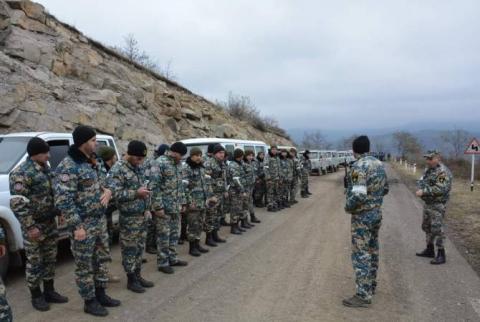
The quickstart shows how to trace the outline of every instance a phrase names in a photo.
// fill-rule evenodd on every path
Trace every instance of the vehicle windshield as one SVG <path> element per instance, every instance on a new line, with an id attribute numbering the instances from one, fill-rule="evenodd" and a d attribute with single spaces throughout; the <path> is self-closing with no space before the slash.
<path id="1" fill-rule="evenodd" d="M 5 137 L 0 139 L 0 174 L 8 174 L 12 169 L 24 155 L 26 151 L 27 144 L 30 139 L 29 137 Z"/>

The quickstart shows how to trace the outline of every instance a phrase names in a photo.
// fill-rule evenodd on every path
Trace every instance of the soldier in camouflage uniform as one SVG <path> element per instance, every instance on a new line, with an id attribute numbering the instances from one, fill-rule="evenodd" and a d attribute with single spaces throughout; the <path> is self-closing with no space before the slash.
<path id="1" fill-rule="evenodd" d="M 290 204 L 295 204 L 299 202 L 296 200 L 296 196 L 298 192 L 298 187 L 299 179 L 301 175 L 301 163 L 297 155 L 297 151 L 295 148 L 291 148 L 289 152 L 290 157 L 293 162 L 293 172 L 292 183 L 290 187 Z"/>
<path id="2" fill-rule="evenodd" d="M 267 210 L 270 212 L 274 212 L 280 210 L 279 199 L 279 192 L 280 170 L 280 161 L 277 155 L 277 146 L 272 146 L 269 151 L 269 157 L 267 161 L 267 165 L 264 166 L 265 175 L 267 192 Z"/>
<path id="3" fill-rule="evenodd" d="M 280 160 L 281 168 L 280 166 L 281 181 L 280 185 L 281 199 L 281 204 L 283 208 L 290 208 L 290 191 L 293 179 L 293 170 L 294 172 L 293 165 L 294 167 L 293 160 L 290 158 L 287 150 L 283 149 L 280 155 Z"/>
<path id="4" fill-rule="evenodd" d="M 213 157 L 210 158 L 204 163 L 206 174 L 211 176 L 212 190 L 217 200 L 217 204 L 216 207 L 207 209 L 205 223 L 206 241 L 206 245 L 214 247 L 219 243 L 227 242 L 219 236 L 218 232 L 220 228 L 220 221 L 223 215 L 225 199 L 228 198 L 227 185 L 227 169 L 224 161 L 225 159 L 225 148 L 219 144 L 215 144 L 213 151 Z"/>
<path id="5" fill-rule="evenodd" d="M 5 286 L 1 277 L 0 278 L 0 321 L 9 322 L 13 320 L 12 312 L 9 304 L 6 298 L 6 290 Z M 5 245 L 5 238 L 6 238 L 4 230 L 2 226 L 0 226 L 0 258 L 6 255 L 6 254 L 8 250 Z"/>
<path id="6" fill-rule="evenodd" d="M 256 177 L 257 177 L 254 189 L 254 202 L 256 207 L 261 208 L 265 207 L 266 184 L 265 180 L 264 159 L 265 155 L 264 152 L 258 152 L 256 160 L 253 162 L 255 163 Z"/>
<path id="7" fill-rule="evenodd" d="M 73 133 L 74 144 L 70 148 L 66 157 L 57 167 L 54 187 L 55 205 L 65 217 L 66 223 L 72 233 L 70 237 L 71 247 L 75 262 L 75 269 L 76 281 L 81 297 L 85 300 L 84 311 L 95 316 L 104 316 L 108 315 L 107 307 L 113 307 L 121 305 L 120 301 L 110 298 L 105 292 L 106 283 L 108 279 L 108 270 L 106 265 L 110 260 L 107 227 L 105 212 L 113 193 L 106 186 L 106 171 L 101 160 L 96 158 L 94 152 L 96 148 L 96 132 L 88 126 L 78 126 Z"/>
<path id="8" fill-rule="evenodd" d="M 46 311 L 50 308 L 48 303 L 68 303 L 68 298 L 60 295 L 54 289 L 54 280 L 57 250 L 57 239 L 58 235 L 55 217 L 63 218 L 54 204 L 52 181 L 53 175 L 48 165 L 49 155 L 49 146 L 43 139 L 35 137 L 30 140 L 27 146 L 28 159 L 10 174 L 10 192 L 12 196 L 10 206 L 21 224 L 24 241 L 24 247 L 27 260 L 26 267 L 26 280 L 31 293 L 33 307 L 40 311 Z M 41 287 L 42 281 L 44 290 L 42 294 Z"/>
<path id="9" fill-rule="evenodd" d="M 187 266 L 188 262 L 177 259 L 176 247 L 178 243 L 180 224 L 180 216 L 186 209 L 187 199 L 186 201 L 183 179 L 183 171 L 181 162 L 182 156 L 187 153 L 187 147 L 181 142 L 176 142 L 170 147 L 170 151 L 165 155 L 160 157 L 154 161 L 151 169 L 150 178 L 152 186 L 153 195 L 152 200 L 152 208 L 156 217 L 157 231 L 157 260 L 158 270 L 166 274 L 170 274 L 174 273 L 172 266 Z"/>
<path id="10" fill-rule="evenodd" d="M 376 280 L 379 258 L 379 246 L 378 235 L 381 224 L 382 216 L 381 207 L 383 203 L 383 199 L 389 190 L 386 173 L 383 164 L 374 157 L 365 155 L 370 151 L 370 142 L 367 136 L 361 136 L 353 141 L 353 150 L 358 160 L 352 166 L 347 176 L 346 201 L 345 211 L 351 214 L 352 254 L 352 260 L 356 283 L 356 295 L 343 301 L 344 306 L 355 307 L 368 307 L 375 292 L 377 284 Z"/>
<path id="11" fill-rule="evenodd" d="M 247 224 L 248 222 L 248 214 L 250 214 L 250 219 L 252 223 L 260 223 L 261 221 L 256 218 L 255 214 L 254 199 L 254 194 L 253 196 L 256 180 L 257 182 L 257 165 L 254 159 L 255 156 L 254 151 L 248 150 L 245 152 L 243 166 L 246 178 L 247 193 L 247 197 L 246 201 L 245 210 L 247 214 Z"/>
<path id="12" fill-rule="evenodd" d="M 156 217 L 152 216 L 151 218 L 147 220 L 147 227 L 146 248 L 146 252 L 150 254 L 157 254 L 156 243 Z M 163 155 L 169 150 L 169 146 L 166 144 L 160 144 L 154 152 L 153 156 L 149 158 L 145 161 L 143 166 L 145 170 L 145 174 L 147 178 L 149 178 L 150 170 L 152 164 L 154 160 Z"/>
<path id="13" fill-rule="evenodd" d="M 309 150 L 306 150 L 303 154 L 301 158 L 301 165 L 302 167 L 300 180 L 301 184 L 301 197 L 304 198 L 308 198 L 311 194 L 309 191 L 309 176 L 312 168 L 311 164 L 311 160 L 309 158 L 309 154 L 310 154 Z"/>
<path id="14" fill-rule="evenodd" d="M 450 171 L 440 160 L 440 153 L 435 150 L 433 151 L 428 151 L 425 156 L 427 167 L 424 174 L 418 183 L 419 188 L 416 195 L 422 199 L 425 203 L 423 215 L 422 229 L 426 234 L 426 238 L 427 248 L 423 251 L 416 256 L 434 258 L 430 263 L 436 265 L 446 263 L 446 257 L 444 247 L 444 221 L 446 206 L 449 198 L 452 182 L 452 175 Z M 437 247 L 437 256 L 435 257 L 434 243 Z"/>
<path id="15" fill-rule="evenodd" d="M 150 192 L 147 187 L 148 183 L 142 165 L 147 153 L 146 145 L 142 142 L 136 140 L 129 142 L 126 160 L 122 160 L 116 163 L 108 174 L 108 185 L 113 194 L 115 200 L 120 213 L 119 221 L 120 227 L 120 242 L 122 258 L 122 263 L 128 279 L 127 288 L 132 291 L 138 293 L 145 293 L 145 288 L 154 287 L 153 283 L 144 279 L 141 274 L 142 257 L 146 239 L 146 229 L 147 219 L 151 218 L 150 207 Z"/>
<path id="16" fill-rule="evenodd" d="M 247 196 L 246 183 L 246 179 L 243 168 L 243 158 L 244 154 L 242 149 L 235 149 L 233 156 L 234 160 L 229 163 L 227 173 L 229 188 L 229 195 L 231 202 L 231 210 L 230 214 L 231 222 L 231 233 L 237 235 L 247 231 L 242 228 L 251 228 L 244 225 L 240 227 L 240 221 L 243 217 L 245 213 L 245 200 Z"/>
<path id="17" fill-rule="evenodd" d="M 186 161 L 184 168 L 184 177 L 187 182 L 186 187 L 187 211 L 187 220 L 189 248 L 189 254 L 197 257 L 204 253 L 210 251 L 200 245 L 200 238 L 205 222 L 205 213 L 207 208 L 215 207 L 216 201 L 211 188 L 210 176 L 206 174 L 202 161 L 202 151 L 198 148 L 193 147 L 190 152 L 190 156 Z"/>

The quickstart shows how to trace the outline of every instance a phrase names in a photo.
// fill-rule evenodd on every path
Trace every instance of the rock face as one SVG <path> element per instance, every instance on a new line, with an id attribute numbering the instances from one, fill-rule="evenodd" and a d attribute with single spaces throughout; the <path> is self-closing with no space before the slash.
<path id="1" fill-rule="evenodd" d="M 130 139 L 140 139 L 151 145 L 194 137 L 219 137 L 261 140 L 271 144 L 292 144 L 289 140 L 274 133 L 260 131 L 248 124 L 233 118 L 220 108 L 176 83 L 168 80 L 126 59 L 110 49 L 95 41 L 86 37 L 74 28 L 61 22 L 46 12 L 42 5 L 29 1 L 0 1 L 0 133 L 24 131 L 70 131 L 78 124 L 92 125 L 98 132 L 114 135 L 123 148 Z"/>

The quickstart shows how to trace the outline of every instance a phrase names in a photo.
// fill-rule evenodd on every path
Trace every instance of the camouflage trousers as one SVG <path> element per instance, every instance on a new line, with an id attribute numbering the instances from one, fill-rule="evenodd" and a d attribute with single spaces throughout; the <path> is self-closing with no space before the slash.
<path id="1" fill-rule="evenodd" d="M 423 216 L 422 229 L 426 234 L 426 240 L 427 244 L 431 244 L 435 243 L 438 249 L 444 249 L 444 244 L 445 236 L 443 223 L 446 209 L 446 205 L 441 203 L 434 204 L 426 204 L 424 207 Z"/>
<path id="2" fill-rule="evenodd" d="M 266 182 L 267 194 L 267 203 L 268 207 L 276 207 L 278 203 L 278 199 L 279 191 L 278 192 L 279 186 L 279 181 L 277 180 L 269 180 Z"/>
<path id="3" fill-rule="evenodd" d="M 161 216 L 156 217 L 157 245 L 157 263 L 158 267 L 165 267 L 177 261 L 177 254 L 176 247 L 178 243 L 180 230 L 180 218 L 181 216 L 178 212 L 173 214 L 165 214 Z"/>
<path id="4" fill-rule="evenodd" d="M 307 193 L 309 186 L 309 175 L 308 170 L 302 170 L 300 178 L 301 192 L 303 194 Z"/>
<path id="5" fill-rule="evenodd" d="M 147 230 L 146 243 L 147 247 L 156 247 L 156 217 L 154 216 L 153 215 L 152 219 L 148 220 L 146 224 L 147 228 L 145 229 Z"/>
<path id="6" fill-rule="evenodd" d="M 221 218 L 224 218 L 224 210 L 225 202 L 225 198 L 223 193 L 215 193 L 215 197 L 217 198 L 218 202 L 216 206 L 212 208 L 206 210 L 204 230 L 206 233 L 210 233 L 215 230 L 220 230 L 220 222 Z"/>
<path id="7" fill-rule="evenodd" d="M 240 219 L 244 219 L 245 213 L 245 207 L 246 203 L 245 201 L 246 197 L 241 192 L 235 191 L 230 191 L 229 193 L 229 197 L 231 201 L 230 222 L 232 224 L 237 224 Z"/>
<path id="8" fill-rule="evenodd" d="M 6 289 L 2 279 L 0 277 L 0 321 L 9 322 L 13 321 L 12 311 L 6 298 Z"/>
<path id="9" fill-rule="evenodd" d="M 380 209 L 375 209 L 354 215 L 352 215 L 351 221 L 352 249 L 351 256 L 355 275 L 356 287 L 356 294 L 362 298 L 367 300 L 371 299 L 373 292 L 376 288 L 377 284 L 376 280 L 379 260 L 379 245 L 378 236 L 382 218 L 382 214 Z"/>
<path id="10" fill-rule="evenodd" d="M 89 300 L 95 298 L 95 287 L 100 287 L 105 288 L 108 280 L 108 268 L 107 263 L 111 261 L 107 228 L 107 223 L 104 215 L 100 218 L 88 218 L 82 223 L 86 232 L 86 239 L 78 241 L 73 238 L 73 232 L 70 239 L 71 243 L 71 250 L 74 257 L 75 267 L 76 283 L 81 297 L 85 300 Z"/>
<path id="11" fill-rule="evenodd" d="M 286 203 L 289 201 L 291 185 L 292 184 L 292 180 L 287 179 L 283 179 L 280 184 L 279 188 L 280 192 L 280 198 L 281 202 Z"/>
<path id="12" fill-rule="evenodd" d="M 36 288 L 41 286 L 42 281 L 54 280 L 57 251 L 57 240 L 58 234 L 55 220 L 53 219 L 37 225 L 41 233 L 39 240 L 30 240 L 26 234 L 26 233 L 23 234 L 26 259 L 26 278 L 27 284 L 30 289 Z"/>
<path id="13" fill-rule="evenodd" d="M 200 239 L 201 234 L 203 230 L 205 220 L 205 216 L 206 210 L 204 209 L 200 209 L 198 210 L 189 210 L 187 214 L 187 224 L 188 222 L 187 231 L 188 241 L 192 242 Z"/>
<path id="14" fill-rule="evenodd" d="M 143 214 L 123 216 L 125 215 L 120 214 L 119 225 L 120 223 L 120 243 L 122 258 L 122 264 L 126 273 L 130 274 L 135 272 L 141 270 L 143 252 L 145 247 L 146 237 L 146 220 Z"/>
<path id="15" fill-rule="evenodd" d="M 265 205 L 266 185 L 265 180 L 261 179 L 257 181 L 254 188 L 254 199 L 255 205 L 259 206 L 260 205 Z"/>
<path id="16" fill-rule="evenodd" d="M 298 192 L 298 177 L 294 177 L 291 183 L 290 188 L 290 192 L 289 194 L 291 202 L 296 200 L 296 196 Z"/>
<path id="17" fill-rule="evenodd" d="M 254 187 L 250 187 L 248 188 L 247 189 L 247 196 L 244 201 L 244 218 L 247 218 L 248 214 L 254 214 L 255 210 L 254 205 L 254 197 L 253 195 Z"/>

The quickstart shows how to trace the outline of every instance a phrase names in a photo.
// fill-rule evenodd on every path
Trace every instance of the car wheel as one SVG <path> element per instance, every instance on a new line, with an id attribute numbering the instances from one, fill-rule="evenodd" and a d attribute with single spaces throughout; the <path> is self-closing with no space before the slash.
<path id="1" fill-rule="evenodd" d="M 8 239 L 6 235 L 5 241 L 6 253 L 3 257 L 0 258 L 0 275 L 4 281 L 7 274 L 10 262 L 10 254 L 8 250 L 9 249 L 8 244 Z"/>

